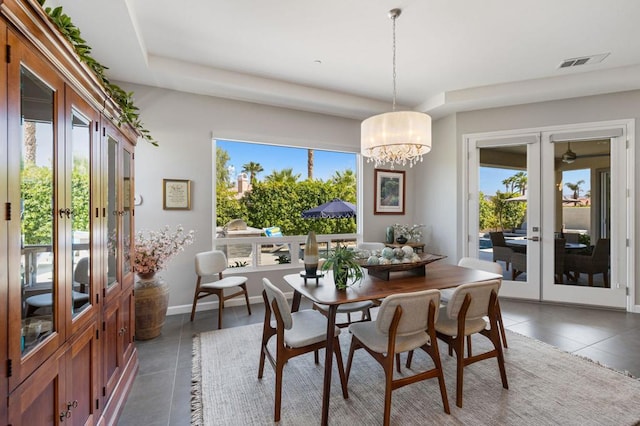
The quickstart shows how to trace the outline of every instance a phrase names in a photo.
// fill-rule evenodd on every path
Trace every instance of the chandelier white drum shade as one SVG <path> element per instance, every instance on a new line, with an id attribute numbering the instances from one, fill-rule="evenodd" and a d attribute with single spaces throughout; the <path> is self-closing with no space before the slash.
<path id="1" fill-rule="evenodd" d="M 412 111 L 394 111 L 373 116 L 363 121 L 361 125 L 361 153 L 371 161 L 375 161 L 375 167 L 390 163 L 392 167 L 394 164 L 403 165 L 409 164 L 411 166 L 422 161 L 422 156 L 431 150 L 431 117 L 423 113 Z"/>
<path id="2" fill-rule="evenodd" d="M 389 16 L 393 22 L 393 111 L 369 117 L 361 123 L 361 154 L 368 159 L 368 162 L 375 161 L 375 168 L 389 163 L 392 169 L 396 164 L 405 166 L 408 162 L 410 167 L 423 160 L 422 156 L 430 151 L 432 142 L 431 131 L 431 117 L 424 113 L 413 111 L 395 111 L 396 107 L 396 19 L 401 13 L 401 9 L 395 9 L 389 10 Z"/>

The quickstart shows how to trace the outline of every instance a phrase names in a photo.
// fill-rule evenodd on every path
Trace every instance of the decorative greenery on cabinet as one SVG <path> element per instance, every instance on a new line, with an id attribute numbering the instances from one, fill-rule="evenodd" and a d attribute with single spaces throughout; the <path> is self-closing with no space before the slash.
<path id="1" fill-rule="evenodd" d="M 44 7 L 46 0 L 37 0 L 51 21 L 55 24 L 61 33 L 69 42 L 73 47 L 80 60 L 86 64 L 93 72 L 102 84 L 111 98 L 117 103 L 121 110 L 119 121 L 119 125 L 124 124 L 128 124 L 138 131 L 142 138 L 153 145 L 158 146 L 157 142 L 151 135 L 149 131 L 144 126 L 140 119 L 139 108 L 134 105 L 133 100 L 133 92 L 127 92 L 115 84 L 110 82 L 105 73 L 108 68 L 97 61 L 91 56 L 91 48 L 81 36 L 80 29 L 73 24 L 70 17 L 63 13 L 61 6 L 53 8 L 48 7 Z"/>

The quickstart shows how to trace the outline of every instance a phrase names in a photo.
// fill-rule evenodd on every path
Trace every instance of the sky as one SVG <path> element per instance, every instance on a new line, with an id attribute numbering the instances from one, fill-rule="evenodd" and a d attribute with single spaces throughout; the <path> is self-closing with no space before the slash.
<path id="1" fill-rule="evenodd" d="M 300 179 L 307 179 L 307 148 L 296 148 L 262 144 L 217 140 L 217 146 L 225 150 L 229 155 L 230 159 L 227 165 L 235 167 L 235 175 L 241 173 L 243 165 L 252 161 L 260 164 L 264 170 L 256 176 L 261 180 L 274 171 L 278 171 L 287 168 L 293 168 L 293 174 L 300 174 Z M 349 169 L 356 173 L 356 153 L 343 153 L 332 151 L 326 151 L 314 149 L 314 179 L 328 180 L 336 171 L 342 172 Z"/>
<path id="2" fill-rule="evenodd" d="M 502 181 L 516 174 L 519 171 L 511 169 L 504 169 L 488 167 L 480 167 L 480 190 L 486 195 L 493 195 L 498 190 L 505 193 L 505 185 L 502 184 Z M 584 196 L 590 188 L 590 173 L 589 169 L 583 169 L 581 170 L 565 171 L 563 174 L 563 184 L 570 183 L 575 183 L 583 179 L 584 182 L 581 186 L 580 196 Z M 568 197 L 573 197 L 573 191 L 563 185 L 563 196 Z"/>

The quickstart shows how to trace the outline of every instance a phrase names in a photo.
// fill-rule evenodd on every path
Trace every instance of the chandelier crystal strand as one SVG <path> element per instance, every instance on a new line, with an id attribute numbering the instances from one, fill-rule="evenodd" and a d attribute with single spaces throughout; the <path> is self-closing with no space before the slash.
<path id="1" fill-rule="evenodd" d="M 396 99 L 397 95 L 396 78 L 396 19 L 401 13 L 401 9 L 392 9 L 389 14 L 393 24 L 393 61 L 392 65 L 393 87 L 393 97 L 392 112 L 385 113 L 373 116 L 363 121 L 361 127 L 361 153 L 367 158 L 367 162 L 374 162 L 376 168 L 389 164 L 392 170 L 396 164 L 404 166 L 408 163 L 410 167 L 423 161 L 423 155 L 429 152 L 431 148 L 431 117 L 424 113 L 413 111 L 396 111 Z"/>

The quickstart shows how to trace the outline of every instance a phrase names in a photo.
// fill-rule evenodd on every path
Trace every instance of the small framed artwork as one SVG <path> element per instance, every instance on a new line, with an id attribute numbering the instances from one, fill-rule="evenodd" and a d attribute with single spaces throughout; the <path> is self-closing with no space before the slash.
<path id="1" fill-rule="evenodd" d="M 163 210 L 191 210 L 191 205 L 190 186 L 191 180 L 163 179 Z"/>
<path id="2" fill-rule="evenodd" d="M 405 171 L 375 169 L 374 192 L 374 214 L 379 215 L 383 214 L 396 215 L 405 215 Z"/>

